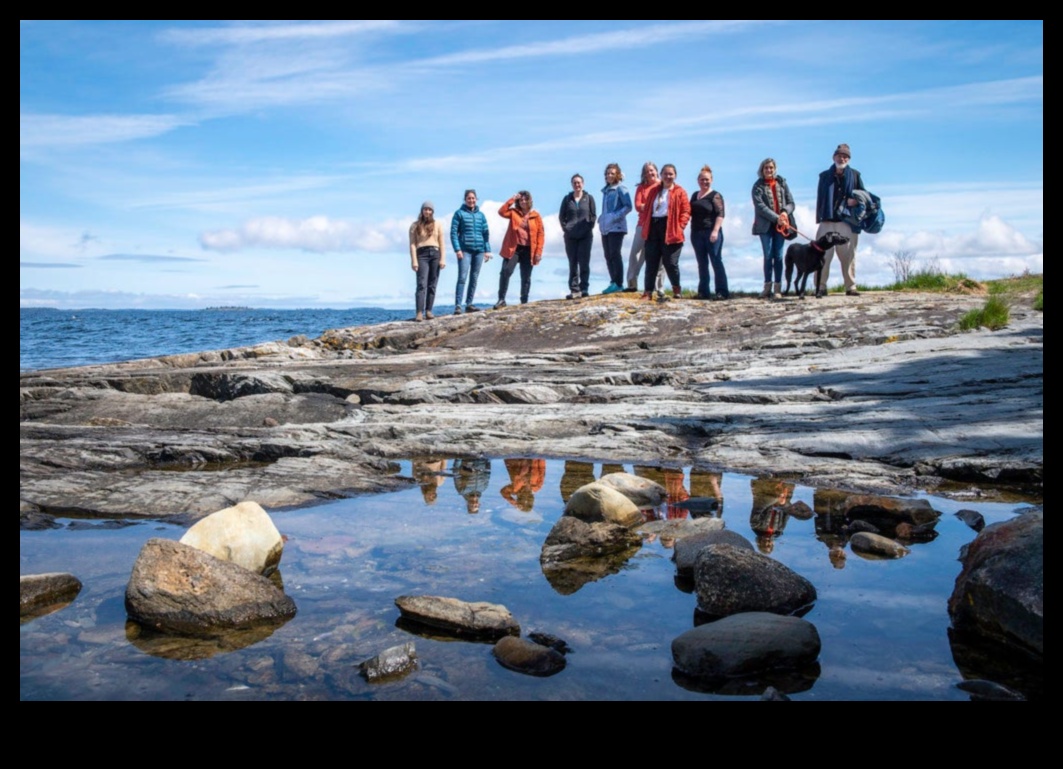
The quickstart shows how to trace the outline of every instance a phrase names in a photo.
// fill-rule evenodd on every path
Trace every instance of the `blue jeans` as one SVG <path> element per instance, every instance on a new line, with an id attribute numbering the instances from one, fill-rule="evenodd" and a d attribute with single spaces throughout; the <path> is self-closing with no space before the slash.
<path id="1" fill-rule="evenodd" d="M 709 275 L 709 265 L 711 260 L 712 271 L 716 282 L 716 295 L 725 298 L 729 298 L 729 288 L 725 269 L 722 260 L 722 249 L 724 242 L 724 232 L 720 229 L 716 243 L 711 243 L 711 230 L 706 229 L 691 232 L 691 240 L 694 250 L 699 274 L 698 293 L 698 298 L 709 298 L 711 294 L 711 283 Z"/>
<path id="2" fill-rule="evenodd" d="M 455 306 L 473 305 L 476 291 L 479 273 L 483 263 L 483 252 L 475 253 L 464 251 L 462 259 L 457 259 L 458 271 Z M 466 280 L 468 284 L 468 290 L 466 296 Z M 467 298 L 463 302 L 463 296 Z"/>
<path id="3" fill-rule="evenodd" d="M 783 249 L 786 241 L 782 235 L 773 228 L 771 232 L 760 234 L 764 260 L 764 283 L 781 283 L 783 268 Z"/>

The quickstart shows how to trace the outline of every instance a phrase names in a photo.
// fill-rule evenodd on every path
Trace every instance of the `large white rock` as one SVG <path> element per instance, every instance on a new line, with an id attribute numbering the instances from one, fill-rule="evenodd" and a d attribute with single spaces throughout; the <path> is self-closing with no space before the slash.
<path id="1" fill-rule="evenodd" d="M 229 561 L 260 574 L 267 574 L 273 571 L 280 562 L 283 548 L 282 537 L 265 510 L 257 502 L 245 501 L 207 516 L 192 526 L 179 541 L 184 544 L 206 552 L 221 560 Z"/>
<path id="2" fill-rule="evenodd" d="M 637 507 L 655 507 L 665 503 L 667 496 L 667 492 L 664 486 L 649 479 L 625 472 L 617 472 L 601 476 L 599 482 L 611 486 L 632 501 Z"/>
<path id="3" fill-rule="evenodd" d="M 604 521 L 627 527 L 633 527 L 643 522 L 643 516 L 634 502 L 613 487 L 600 481 L 581 486 L 572 494 L 565 508 L 565 514 L 573 516 L 588 522 Z"/>

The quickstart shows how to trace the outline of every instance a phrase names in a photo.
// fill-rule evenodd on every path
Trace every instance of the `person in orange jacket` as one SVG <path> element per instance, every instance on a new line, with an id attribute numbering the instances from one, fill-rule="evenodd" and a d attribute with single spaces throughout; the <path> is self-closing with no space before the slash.
<path id="1" fill-rule="evenodd" d="M 676 183 L 677 171 L 673 164 L 666 164 L 661 169 L 661 181 L 647 191 L 647 204 L 650 214 L 643 227 L 646 267 L 643 300 L 652 299 L 653 284 L 658 268 L 663 265 L 671 283 L 673 296 L 678 299 L 681 295 L 681 283 L 679 267 L 679 256 L 685 239 L 683 231 L 692 217 L 689 197 L 683 188 Z"/>
<path id="2" fill-rule="evenodd" d="M 499 210 L 499 215 L 509 220 L 508 228 L 504 237 L 500 253 L 503 259 L 499 281 L 498 301 L 494 306 L 495 310 L 505 307 L 510 277 L 519 263 L 521 282 L 520 302 L 524 304 L 528 303 L 531 281 L 532 268 L 540 263 L 544 245 L 545 234 L 541 216 L 533 207 L 533 200 L 529 191 L 521 190 L 504 203 Z"/>

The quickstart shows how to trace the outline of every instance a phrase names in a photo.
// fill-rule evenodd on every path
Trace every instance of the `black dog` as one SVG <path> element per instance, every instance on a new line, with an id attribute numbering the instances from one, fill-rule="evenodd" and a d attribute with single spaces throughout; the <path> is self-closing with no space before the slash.
<path id="1" fill-rule="evenodd" d="M 786 287 L 785 294 L 789 293 L 795 265 L 797 270 L 797 279 L 794 285 L 796 296 L 804 298 L 808 276 L 814 273 L 816 294 L 817 298 L 823 295 L 825 287 L 821 288 L 821 273 L 824 263 L 826 250 L 849 242 L 849 238 L 833 230 L 807 244 L 791 244 L 787 249 L 785 256 Z"/>

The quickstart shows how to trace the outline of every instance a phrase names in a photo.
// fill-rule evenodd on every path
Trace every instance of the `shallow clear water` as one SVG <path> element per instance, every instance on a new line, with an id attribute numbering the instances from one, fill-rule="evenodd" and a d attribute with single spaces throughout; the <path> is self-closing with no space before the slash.
<path id="1" fill-rule="evenodd" d="M 695 597 L 676 588 L 670 550 L 658 539 L 647 542 L 620 570 L 565 596 L 553 589 L 540 568 L 539 555 L 545 537 L 563 510 L 563 494 L 602 472 L 602 466 L 567 462 L 547 461 L 541 486 L 522 463 L 494 460 L 478 512 L 471 515 L 446 462 L 441 476 L 422 464 L 403 463 L 403 475 L 419 474 L 421 483 L 404 491 L 270 513 L 287 540 L 281 565 L 285 588 L 298 604 L 298 616 L 266 638 L 243 648 L 193 660 L 205 652 L 128 636 L 123 601 L 125 585 L 140 547 L 149 537 L 179 538 L 184 529 L 154 521 L 111 530 L 99 522 L 79 522 L 72 528 L 20 534 L 20 574 L 71 571 L 85 586 L 71 606 L 20 626 L 20 699 L 636 699 L 742 699 L 758 696 L 763 688 L 749 687 L 744 696 L 690 691 L 673 680 L 670 643 L 694 624 Z M 989 524 L 1015 515 L 1016 505 L 960 503 L 929 497 L 942 515 L 934 542 L 912 545 L 911 555 L 897 561 L 867 560 L 850 552 L 842 570 L 833 567 L 814 520 L 789 519 L 780 535 L 759 540 L 773 546 L 770 554 L 813 582 L 820 597 L 806 619 L 816 625 L 823 642 L 818 678 L 790 695 L 797 700 L 965 700 L 969 696 L 954 687 L 962 678 L 950 651 L 946 602 L 959 569 L 958 551 L 976 535 L 952 514 L 963 507 L 979 510 Z M 396 627 L 395 597 L 416 592 L 506 604 L 527 633 L 539 630 L 562 638 L 572 648 L 565 671 L 548 679 L 533 678 L 503 669 L 492 657 L 490 645 L 412 636 Z M 398 682 L 370 685 L 358 675 L 357 664 L 388 647 L 414 640 L 422 668 Z M 752 540 L 753 478 L 727 473 L 720 480 L 725 525 Z M 671 492 L 706 496 L 710 475 L 670 472 Z M 796 487 L 791 500 L 815 504 L 813 489 Z"/>

